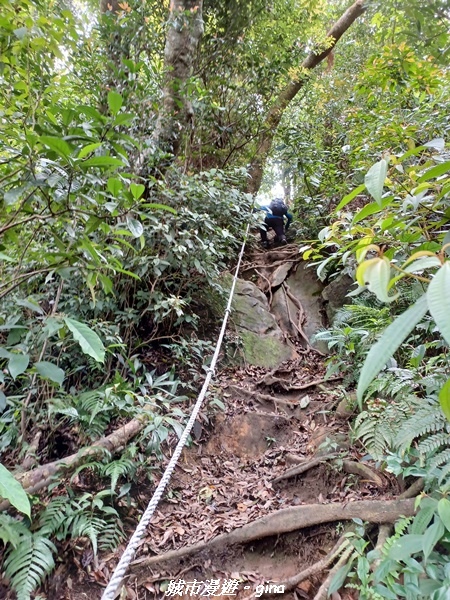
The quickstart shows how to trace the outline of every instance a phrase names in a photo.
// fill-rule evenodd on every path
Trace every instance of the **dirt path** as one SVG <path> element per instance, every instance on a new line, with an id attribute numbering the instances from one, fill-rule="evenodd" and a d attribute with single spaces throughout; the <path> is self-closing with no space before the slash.
<path id="1" fill-rule="evenodd" d="M 274 367 L 252 365 L 224 368 L 215 381 L 212 393 L 219 397 L 225 408 L 217 412 L 213 422 L 198 433 L 195 443 L 185 450 L 171 481 L 169 492 L 159 506 L 122 590 L 121 599 L 143 600 L 168 597 L 187 598 L 216 597 L 244 599 L 262 596 L 264 591 L 274 592 L 273 597 L 314 599 L 327 572 L 325 567 L 282 592 L 282 584 L 307 568 L 322 561 L 336 544 L 345 526 L 341 518 L 321 523 L 321 507 L 359 506 L 359 501 L 392 497 L 390 482 L 375 471 L 354 470 L 360 458 L 358 449 L 349 446 L 348 415 L 342 408 L 343 391 L 338 381 L 324 381 L 324 356 L 307 344 L 307 314 L 299 297 L 286 282 L 296 264 L 288 250 L 252 255 L 244 270 L 249 282 L 253 278 L 271 302 L 291 357 Z M 316 524 L 266 536 L 261 539 L 250 534 L 248 543 L 234 544 L 227 542 L 216 547 L 212 541 L 229 532 L 248 531 L 258 519 L 270 517 L 285 509 L 315 504 Z M 78 574 L 71 583 L 53 581 L 48 600 L 98 598 L 117 561 L 118 552 L 105 557 L 83 577 Z M 152 557 L 185 547 L 207 543 L 203 550 L 158 563 Z M 285 309 L 279 309 L 284 297 Z M 292 473 L 293 467 L 304 472 Z M 269 587 L 277 582 L 278 588 Z"/>

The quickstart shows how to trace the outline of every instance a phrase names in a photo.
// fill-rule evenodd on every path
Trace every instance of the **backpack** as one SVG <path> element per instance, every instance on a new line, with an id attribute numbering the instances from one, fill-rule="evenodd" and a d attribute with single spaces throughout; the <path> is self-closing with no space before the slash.
<path id="1" fill-rule="evenodd" d="M 270 203 L 269 207 L 272 212 L 273 216 L 283 217 L 288 212 L 288 208 L 284 202 L 281 198 L 276 198 Z"/>

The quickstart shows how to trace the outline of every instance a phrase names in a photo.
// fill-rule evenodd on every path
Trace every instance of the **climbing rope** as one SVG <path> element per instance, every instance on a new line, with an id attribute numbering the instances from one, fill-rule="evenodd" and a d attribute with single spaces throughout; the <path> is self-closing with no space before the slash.
<path id="1" fill-rule="evenodd" d="M 221 329 L 210 366 L 207 371 L 205 380 L 185 429 L 182 434 L 160 482 L 155 491 L 140 521 L 112 575 L 110 580 L 100 600 L 114 600 L 118 588 L 134 556 L 140 542 L 144 536 L 149 523 L 169 481 L 197 417 L 211 380 L 220 351 L 229 315 L 231 311 L 231 305 L 239 270 L 243 255 L 250 226 L 248 224 L 245 234 L 234 275 Z"/>

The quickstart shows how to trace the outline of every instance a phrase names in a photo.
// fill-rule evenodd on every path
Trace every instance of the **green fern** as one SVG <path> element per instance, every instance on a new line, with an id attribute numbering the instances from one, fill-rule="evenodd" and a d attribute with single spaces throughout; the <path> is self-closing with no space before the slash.
<path id="1" fill-rule="evenodd" d="M 368 452 L 372 455 L 375 460 L 382 460 L 387 451 L 394 448 L 398 430 L 399 422 L 405 421 L 408 417 L 412 409 L 411 397 L 408 397 L 401 400 L 389 402 L 377 399 L 370 402 L 368 406 L 368 410 L 361 412 L 355 420 L 354 429 L 354 434 L 355 438 L 361 441 Z"/>
<path id="2" fill-rule="evenodd" d="M 414 440 L 418 440 L 425 435 L 437 433 L 448 430 L 449 425 L 445 418 L 436 401 L 432 399 L 422 399 L 420 408 L 400 425 L 400 429 L 396 438 L 396 444 L 401 451 L 405 451 L 410 447 Z"/>
<path id="3" fill-rule="evenodd" d="M 0 538 L 6 546 L 9 544 L 15 548 L 19 545 L 21 536 L 28 534 L 28 529 L 22 521 L 18 521 L 11 516 L 5 513 L 0 513 Z"/>
<path id="4" fill-rule="evenodd" d="M 53 570 L 55 566 L 53 556 L 56 552 L 54 544 L 48 539 L 39 533 L 34 534 L 29 533 L 21 536 L 20 542 L 17 547 L 8 551 L 4 564 L 5 575 L 10 581 L 12 589 L 17 593 L 17 600 L 30 600 L 32 592 L 40 585 L 48 574 Z"/>
<path id="5" fill-rule="evenodd" d="M 136 471 L 137 467 L 136 463 L 132 460 L 128 458 L 122 457 L 118 459 L 113 461 L 106 465 L 102 465 L 101 474 L 107 476 L 111 478 L 111 492 L 114 492 L 118 481 L 120 477 L 126 476 L 133 477 Z"/>

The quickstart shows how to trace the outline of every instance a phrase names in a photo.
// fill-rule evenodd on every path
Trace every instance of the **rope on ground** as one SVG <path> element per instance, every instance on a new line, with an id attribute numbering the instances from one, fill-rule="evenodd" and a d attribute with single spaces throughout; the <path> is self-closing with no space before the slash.
<path id="1" fill-rule="evenodd" d="M 207 371 L 205 380 L 185 429 L 182 434 L 166 469 L 140 521 L 112 575 L 110 580 L 100 600 L 114 600 L 118 588 L 134 556 L 140 542 L 144 536 L 151 519 L 175 468 L 199 412 L 205 396 L 217 362 L 231 309 L 232 300 L 250 226 L 248 224 L 245 234 L 234 275 L 221 329 L 210 366 Z"/>

